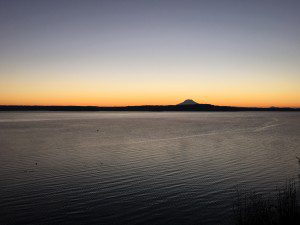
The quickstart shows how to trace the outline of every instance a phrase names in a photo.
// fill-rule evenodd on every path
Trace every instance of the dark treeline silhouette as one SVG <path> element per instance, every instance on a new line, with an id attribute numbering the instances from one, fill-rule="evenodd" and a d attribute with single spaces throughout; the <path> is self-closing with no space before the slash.
<path id="1" fill-rule="evenodd" d="M 286 108 L 272 107 L 268 108 L 250 107 L 243 107 L 223 106 L 219 106 L 208 104 L 196 104 L 192 105 L 151 105 L 135 106 L 113 107 L 84 106 L 33 106 L 11 105 L 4 105 L 0 106 L 0 111 L 300 111 L 300 108 Z"/>

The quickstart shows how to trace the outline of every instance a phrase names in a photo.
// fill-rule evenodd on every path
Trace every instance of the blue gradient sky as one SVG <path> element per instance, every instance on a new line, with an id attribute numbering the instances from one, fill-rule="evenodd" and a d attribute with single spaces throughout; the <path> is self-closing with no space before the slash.
<path id="1" fill-rule="evenodd" d="M 262 0 L 258 1 L 218 0 L 197 1 L 131 0 L 92 1 L 87 0 L 59 1 L 28 0 L 24 1 L 10 0 L 0 0 L 0 104 L 77 105 L 128 105 L 151 104 L 175 104 L 187 98 L 192 98 L 200 102 L 224 105 L 267 106 L 300 106 L 300 1 L 280 1 Z"/>

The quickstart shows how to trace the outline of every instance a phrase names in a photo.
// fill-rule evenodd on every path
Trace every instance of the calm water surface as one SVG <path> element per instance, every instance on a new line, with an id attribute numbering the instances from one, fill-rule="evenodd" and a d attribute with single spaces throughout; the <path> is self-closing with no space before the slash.
<path id="1" fill-rule="evenodd" d="M 172 112 L 153 113 L 143 112 L 139 113 L 131 112 L 43 112 L 5 113 L 1 112 L 0 119 L 0 225 L 23 224 L 37 225 L 50 224 L 97 224 L 101 225 L 112 224 L 120 225 L 129 224 L 231 224 L 231 208 L 237 187 L 248 190 L 254 188 L 259 192 L 272 193 L 288 179 L 295 178 L 298 186 L 299 166 L 295 156 L 300 156 L 300 112 L 268 112 L 176 113 Z"/>

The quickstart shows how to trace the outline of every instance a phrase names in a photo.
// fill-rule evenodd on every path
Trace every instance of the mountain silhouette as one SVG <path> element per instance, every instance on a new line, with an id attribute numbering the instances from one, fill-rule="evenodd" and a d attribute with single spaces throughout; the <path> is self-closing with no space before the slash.
<path id="1" fill-rule="evenodd" d="M 196 105 L 200 104 L 196 102 L 191 99 L 187 99 L 181 103 L 177 104 L 180 105 Z"/>

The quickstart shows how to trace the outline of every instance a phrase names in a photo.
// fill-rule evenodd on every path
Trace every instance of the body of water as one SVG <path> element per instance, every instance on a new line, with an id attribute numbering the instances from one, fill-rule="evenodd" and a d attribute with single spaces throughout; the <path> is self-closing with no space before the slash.
<path id="1" fill-rule="evenodd" d="M 102 225 L 151 224 L 165 225 L 170 224 L 231 224 L 233 202 L 237 189 L 256 190 L 263 193 L 273 193 L 289 179 L 295 179 L 298 186 L 298 177 L 300 169 L 296 156 L 300 157 L 300 112 L 127 112 L 1 112 L 0 120 L 0 225 L 23 224 L 33 225 L 96 224 Z"/>

